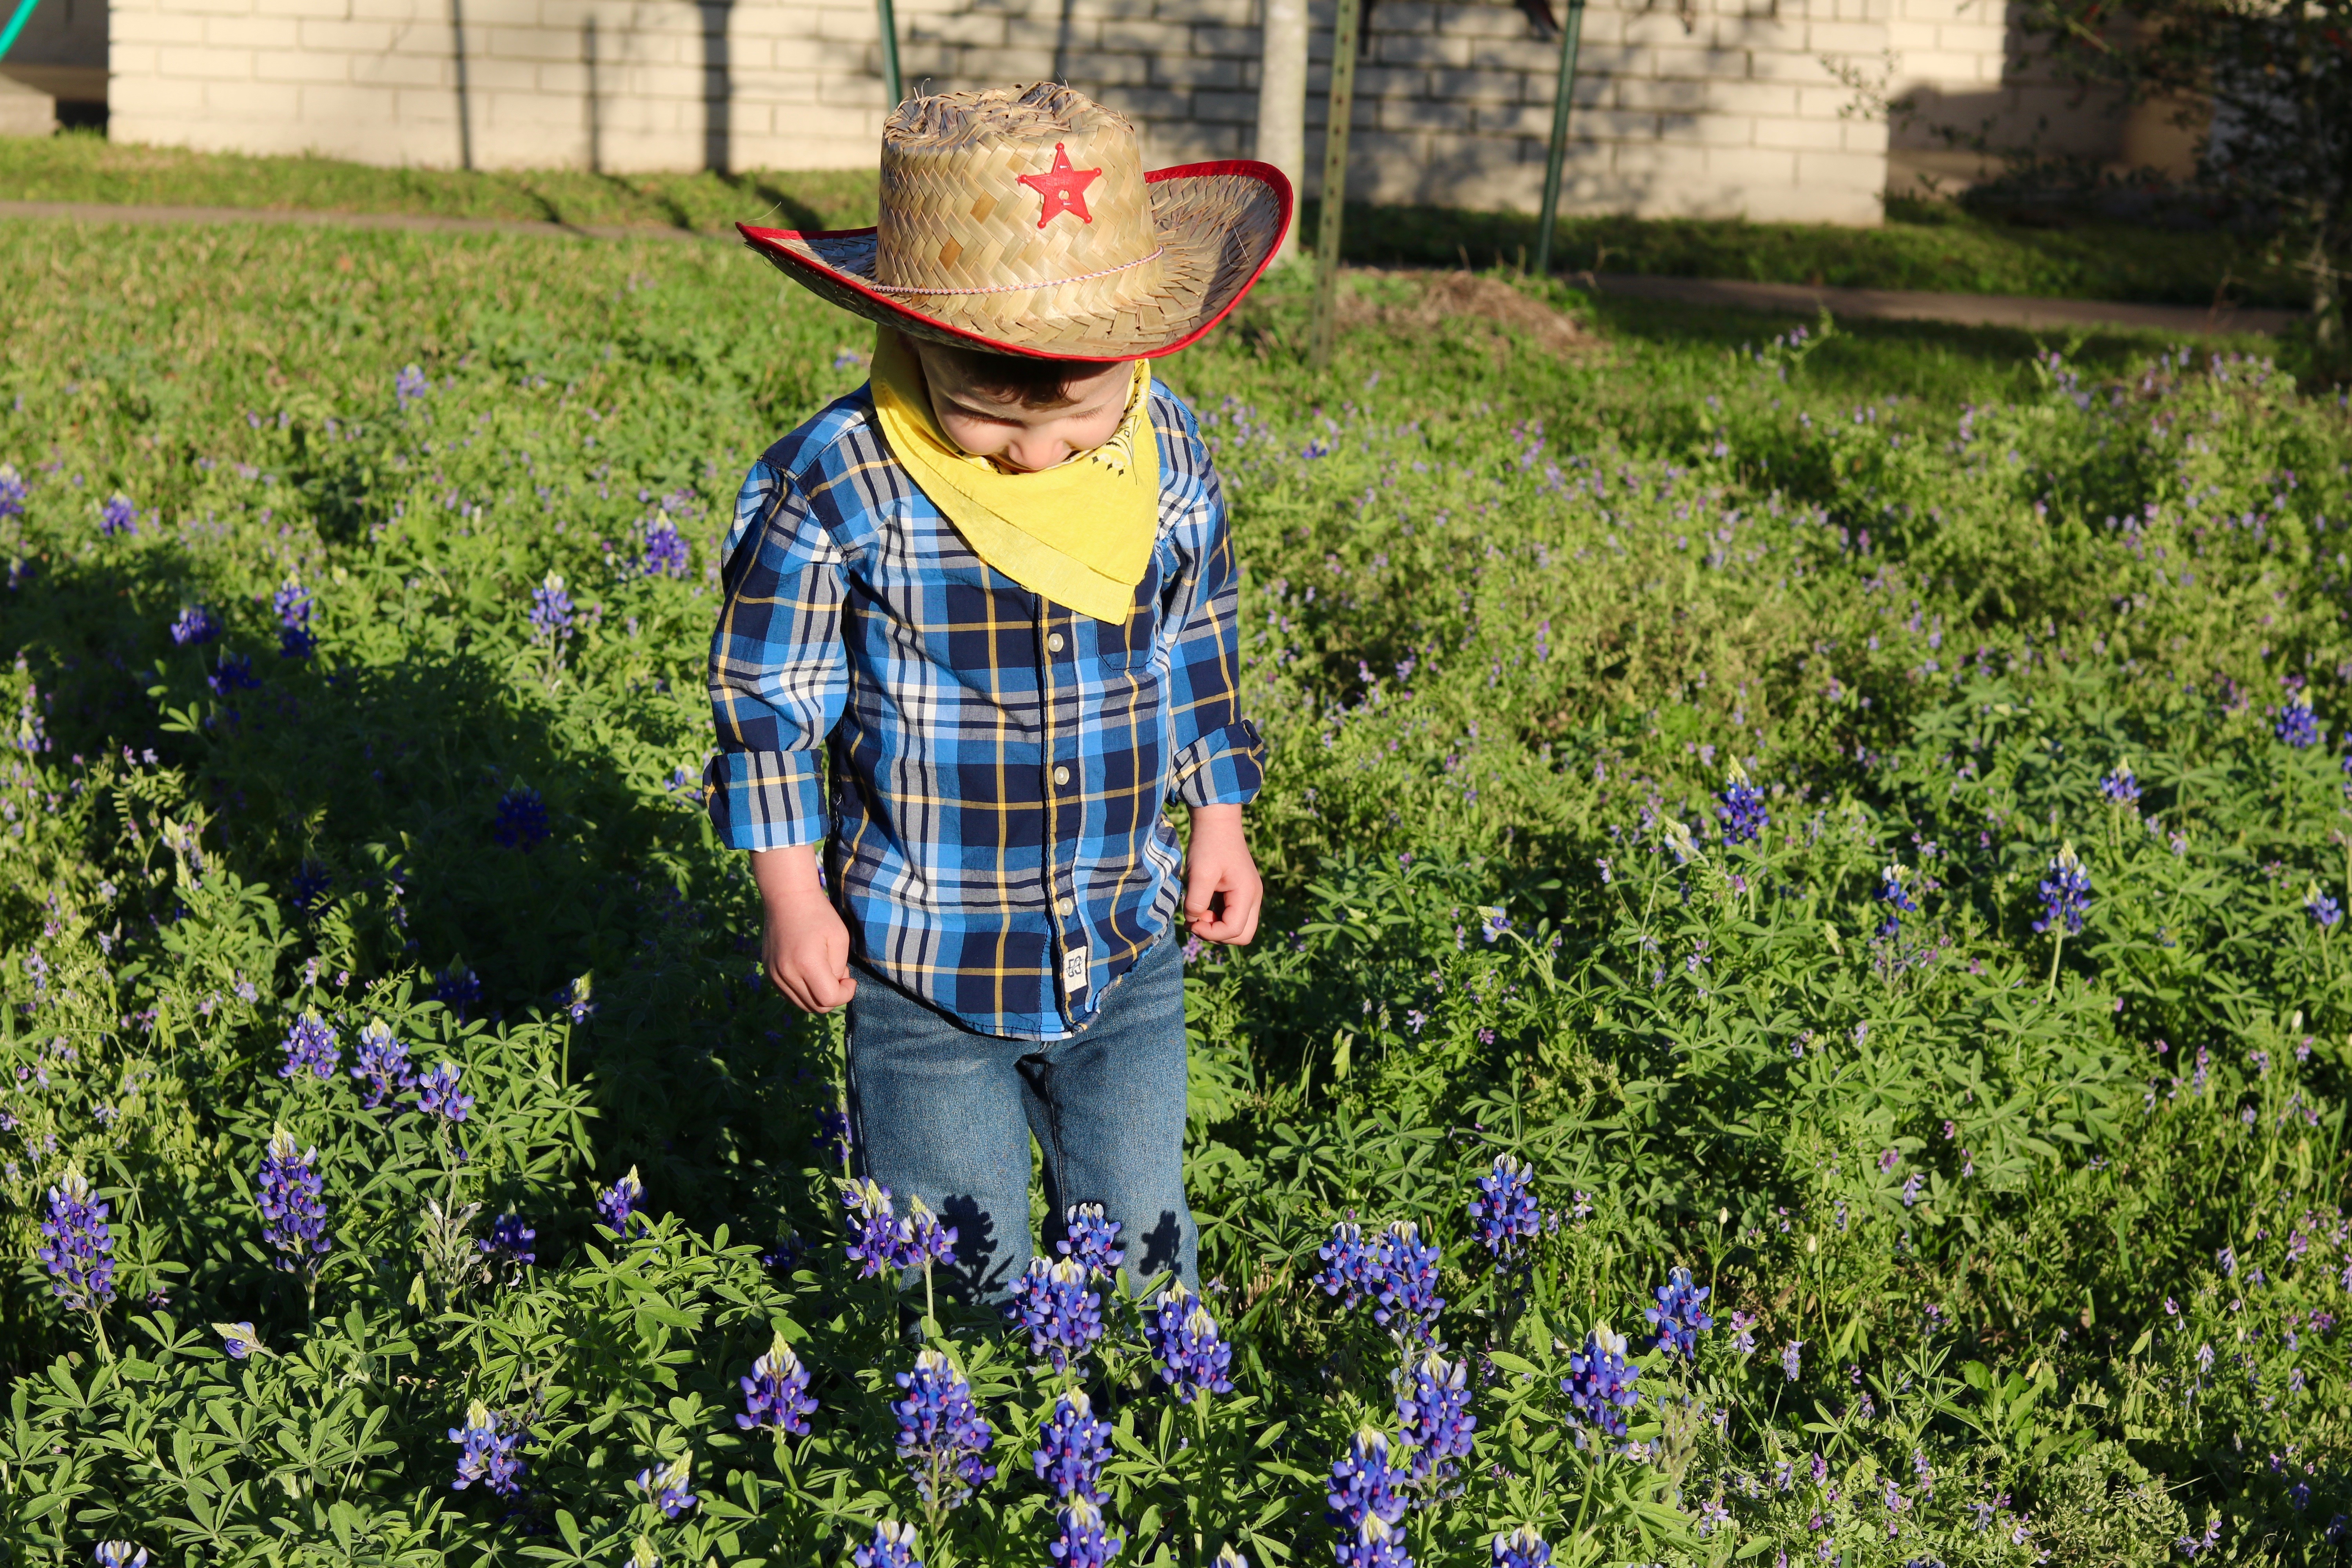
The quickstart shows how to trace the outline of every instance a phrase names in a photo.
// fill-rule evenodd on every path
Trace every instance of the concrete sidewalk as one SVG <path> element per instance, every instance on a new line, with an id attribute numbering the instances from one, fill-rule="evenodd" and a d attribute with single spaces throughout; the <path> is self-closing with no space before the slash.
<path id="1" fill-rule="evenodd" d="M 1686 304 L 1813 315 L 1825 307 L 1835 316 L 1857 319 L 1907 320 L 2046 331 L 2077 327 L 2156 330 L 2179 334 L 2277 333 L 2302 318 L 2301 311 L 2236 307 L 2215 310 L 2197 307 L 2027 297 L 1858 289 L 1584 272 L 1568 278 L 1603 295 Z M 408 215 L 65 202 L 0 201 L 0 218 L 131 224 L 275 225 L 423 232 L 503 234 L 582 239 L 731 240 L 731 236 L 659 227 L 633 227 Z"/>

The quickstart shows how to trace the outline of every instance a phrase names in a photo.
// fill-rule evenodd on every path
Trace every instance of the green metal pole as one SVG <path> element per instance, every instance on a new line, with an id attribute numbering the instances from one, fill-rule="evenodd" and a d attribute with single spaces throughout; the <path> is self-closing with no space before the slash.
<path id="1" fill-rule="evenodd" d="M 1335 328 L 1337 277 L 1339 256 L 1360 15 L 1360 0 L 1338 0 L 1334 31 L 1314 291 L 1310 324 L 1308 365 L 1318 372 L 1328 363 Z"/>
<path id="2" fill-rule="evenodd" d="M 1584 4 L 1584 0 L 1570 0 L 1561 30 L 1560 53 L 1553 117 L 1543 190 L 1535 264 L 1537 277 L 1549 276 L 1551 247 L 1557 221 Z"/>
<path id="3" fill-rule="evenodd" d="M 0 28 L 0 58 L 5 58 L 36 8 L 38 0 L 21 0 L 4 28 Z"/>
<path id="4" fill-rule="evenodd" d="M 893 0 L 877 0 L 877 5 L 882 74 L 890 110 L 895 110 L 903 100 Z"/>

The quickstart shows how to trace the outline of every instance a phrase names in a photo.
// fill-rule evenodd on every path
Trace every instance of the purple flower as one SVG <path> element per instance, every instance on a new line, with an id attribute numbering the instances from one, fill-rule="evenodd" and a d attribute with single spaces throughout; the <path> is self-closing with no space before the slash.
<path id="1" fill-rule="evenodd" d="M 70 1170 L 48 1192 L 48 1214 L 39 1228 L 46 1242 L 37 1255 L 52 1279 L 52 1291 L 69 1310 L 97 1311 L 113 1300 L 113 1243 L 109 1224 L 110 1205 L 95 1199 L 86 1178 L 77 1170 Z"/>
<path id="2" fill-rule="evenodd" d="M 146 1550 L 128 1542 L 111 1541 L 100 1542 L 94 1552 L 94 1559 L 100 1568 L 146 1568 L 149 1554 Z"/>
<path id="3" fill-rule="evenodd" d="M 1727 770 L 1726 789 L 1718 795 L 1717 817 L 1721 823 L 1726 843 L 1735 845 L 1757 840 L 1771 821 L 1761 792 L 1753 785 L 1740 764 L 1735 758 Z"/>
<path id="4" fill-rule="evenodd" d="M 1507 1534 L 1499 1532 L 1493 1538 L 1492 1552 L 1494 1568 L 1549 1568 L 1552 1550 L 1532 1525 L 1524 1524 Z"/>
<path id="5" fill-rule="evenodd" d="M 1393 1524 L 1402 1520 L 1408 1504 L 1398 1489 L 1410 1479 L 1407 1470 L 1391 1466 L 1388 1437 L 1371 1427 L 1360 1428 L 1332 1468 L 1327 1497 L 1327 1521 L 1339 1527 L 1344 1534 L 1353 1534 L 1368 1519 Z"/>
<path id="6" fill-rule="evenodd" d="M 1883 869 L 1876 897 L 1890 908 L 1878 931 L 1881 937 L 1891 939 L 1900 934 L 1902 915 L 1917 911 L 1917 906 L 1906 886 L 1906 872 L 1899 865 L 1889 864 Z"/>
<path id="7" fill-rule="evenodd" d="M 1532 1171 L 1511 1155 L 1496 1155 L 1490 1172 L 1475 1183 L 1481 1195 L 1471 1199 L 1466 1206 L 1477 1238 L 1490 1252 L 1498 1269 L 1517 1261 L 1522 1242 L 1532 1241 L 1540 1234 L 1540 1214 L 1531 1187 Z"/>
<path id="8" fill-rule="evenodd" d="M 1914 1206 L 1920 1196 L 1923 1180 L 1919 1173 L 1915 1172 L 1906 1176 L 1901 1194 L 1903 1204 L 1906 1208 Z"/>
<path id="9" fill-rule="evenodd" d="M 1222 1339 L 1220 1330 L 1202 1302 L 1178 1280 L 1160 1294 L 1143 1329 L 1161 1377 L 1180 1403 L 1191 1405 L 1203 1393 L 1224 1394 L 1234 1387 L 1227 1374 L 1233 1348 Z"/>
<path id="10" fill-rule="evenodd" d="M 457 1014 L 461 1020 L 467 1017 L 471 1007 L 481 1000 L 483 990 L 478 975 L 462 963 L 453 963 L 450 967 L 436 973 L 434 995 L 436 1000 Z"/>
<path id="11" fill-rule="evenodd" d="M 933 1264 L 951 1262 L 960 1233 L 956 1227 L 945 1226 L 937 1214 L 927 1206 L 919 1196 L 909 1195 L 909 1215 L 894 1227 L 891 1247 L 891 1262 L 899 1268 L 929 1268 Z"/>
<path id="12" fill-rule="evenodd" d="M 469 1405 L 464 1427 L 448 1429 L 448 1438 L 461 1447 L 452 1489 L 463 1491 L 478 1480 L 494 1495 L 507 1497 L 518 1496 L 525 1466 L 521 1452 L 528 1445 L 528 1433 L 520 1428 L 507 1431 L 500 1416 L 477 1399 Z"/>
<path id="13" fill-rule="evenodd" d="M 2134 805 L 2141 798 L 2142 790 L 2128 759 L 2118 763 L 2115 770 L 2100 781 L 2098 790 L 2103 798 L 2114 805 Z"/>
<path id="14" fill-rule="evenodd" d="M 1658 1347 L 1671 1349 L 1688 1360 L 1696 1360 L 1697 1333 L 1711 1330 L 1715 1321 L 1701 1306 L 1710 1293 L 1709 1288 L 1696 1287 L 1689 1269 L 1679 1268 L 1671 1270 L 1668 1282 L 1654 1290 L 1655 1305 L 1645 1310 L 1645 1317 L 1656 1331 Z"/>
<path id="15" fill-rule="evenodd" d="M 137 534 L 137 511 L 132 502 L 123 493 L 116 492 L 104 502 L 100 510 L 100 522 L 102 537 Z M 17 491 L 20 496 L 23 492 L 20 485 Z"/>
<path id="16" fill-rule="evenodd" d="M 1483 941 L 1491 944 L 1513 929 L 1513 924 L 1503 909 L 1496 907 L 1481 906 L 1479 911 L 1483 918 L 1480 931 Z"/>
<path id="17" fill-rule="evenodd" d="M 667 1519 L 675 1520 L 698 1505 L 698 1500 L 690 1490 L 691 1454 L 683 1454 L 658 1472 L 650 1468 L 640 1472 L 635 1481 L 639 1489 L 652 1499 Z"/>
<path id="18" fill-rule="evenodd" d="M 385 1100 L 415 1087 L 416 1080 L 405 1047 L 381 1018 L 373 1018 L 360 1029 L 357 1062 L 350 1075 L 365 1085 L 363 1106 L 372 1110 L 380 1107 Z"/>
<path id="19" fill-rule="evenodd" d="M 1033 1354 L 1049 1359 L 1056 1373 L 1066 1370 L 1071 1356 L 1083 1356 L 1103 1334 L 1099 1296 L 1089 1288 L 1088 1271 L 1073 1258 L 1049 1264 L 1043 1257 L 1033 1257 L 1027 1271 L 1013 1284 L 1008 1311 L 1030 1335 Z"/>
<path id="20" fill-rule="evenodd" d="M 633 1226 L 641 1229 L 650 1228 L 650 1219 L 642 1212 L 644 1187 L 635 1166 L 632 1168 L 609 1189 L 597 1194 L 594 1205 L 603 1225 L 616 1237 L 625 1239 Z"/>
<path id="21" fill-rule="evenodd" d="M 312 918 L 330 903 L 333 879 L 331 874 L 325 867 L 315 861 L 305 860 L 289 879 L 288 889 L 289 898 L 298 914 L 306 920 Z"/>
<path id="22" fill-rule="evenodd" d="M 1436 1320 L 1446 1303 L 1436 1294 L 1441 1254 L 1437 1246 L 1422 1242 L 1413 1221 L 1397 1221 L 1381 1233 L 1376 1243 L 1380 1277 L 1374 1322 L 1386 1327 L 1394 1317 L 1403 1319 L 1403 1333 L 1425 1345 L 1433 1342 Z"/>
<path id="23" fill-rule="evenodd" d="M 1368 1518 L 1351 1532 L 1345 1532 L 1333 1543 L 1337 1568 L 1413 1568 L 1406 1539 L 1391 1524 L 1378 1516 Z"/>
<path id="24" fill-rule="evenodd" d="M 294 1137 L 281 1126 L 276 1128 L 259 1171 L 257 1202 L 265 1221 L 264 1242 L 278 1255 L 277 1265 L 282 1271 L 315 1273 L 319 1259 L 331 1250 L 331 1241 L 324 1233 L 323 1183 L 313 1168 L 317 1156 L 315 1147 L 299 1152 Z"/>
<path id="25" fill-rule="evenodd" d="M 1094 1416 L 1086 1393 L 1075 1390 L 1062 1395 L 1040 1436 L 1040 1446 L 1032 1455 L 1035 1473 L 1062 1500 L 1080 1498 L 1098 1505 L 1108 1500 L 1102 1489 L 1102 1473 L 1109 1456 L 1110 1425 Z"/>
<path id="26" fill-rule="evenodd" d="M 498 802 L 493 827 L 493 839 L 502 847 L 530 851 L 551 836 L 548 809 L 539 791 L 520 786 L 509 789 Z"/>
<path id="27" fill-rule="evenodd" d="M 286 1058 L 278 1076 L 287 1079 L 296 1078 L 306 1069 L 321 1080 L 332 1078 L 340 1060 L 340 1045 L 336 1034 L 315 1011 L 306 1011 L 291 1026 L 281 1046 Z"/>
<path id="28" fill-rule="evenodd" d="M 852 1556 L 856 1568 L 922 1568 L 922 1563 L 915 1552 L 917 1539 L 913 1526 L 894 1521 L 885 1521 L 877 1525 L 871 1543 L 856 1549 Z"/>
<path id="29" fill-rule="evenodd" d="M 1469 1413 L 1471 1394 L 1466 1385 L 1466 1361 L 1449 1362 L 1432 1352 L 1401 1379 L 1396 1403 L 1403 1442 L 1409 1446 L 1412 1480 L 1423 1484 L 1443 1483 L 1454 1478 L 1457 1460 L 1467 1460 L 1473 1453 L 1476 1417 Z"/>
<path id="30" fill-rule="evenodd" d="M 2303 749 L 2315 745 L 2323 737 L 2312 710 L 2307 690 L 2297 690 L 2277 712 L 2274 723 L 2274 732 L 2278 739 L 2293 748 Z"/>
<path id="31" fill-rule="evenodd" d="M 1071 1205 L 1066 1212 L 1066 1236 L 1055 1245 L 1061 1255 L 1074 1258 L 1092 1273 L 1108 1277 L 1116 1274 L 1124 1262 L 1124 1251 L 1116 1245 L 1121 1223 L 1107 1219 L 1101 1204 Z"/>
<path id="32" fill-rule="evenodd" d="M 2038 885 L 2044 913 L 2032 927 L 2038 935 L 2063 923 L 2063 934 L 2080 933 L 2090 902 L 2090 881 L 2087 871 L 2069 842 L 2050 864 L 2052 877 Z"/>
<path id="33" fill-rule="evenodd" d="M 218 638 L 223 629 L 221 623 L 210 609 L 201 605 L 185 606 L 167 628 L 175 646 L 184 647 L 201 645 Z"/>
<path id="34" fill-rule="evenodd" d="M 959 1507 L 977 1486 L 994 1478 L 997 1469 L 983 1459 L 994 1441 L 993 1428 L 975 1409 L 969 1384 L 960 1371 L 937 1349 L 919 1352 L 912 1373 L 896 1374 L 896 1382 L 908 1396 L 890 1405 L 898 1425 L 897 1447 L 926 1503 Z"/>
<path id="35" fill-rule="evenodd" d="M 476 1102 L 473 1097 L 459 1094 L 457 1088 L 463 1071 L 457 1064 L 445 1061 L 422 1076 L 418 1088 L 418 1109 L 425 1114 L 442 1117 L 451 1122 L 464 1122 Z"/>
<path id="36" fill-rule="evenodd" d="M 647 575 L 685 577 L 690 570 L 690 548 L 667 518 L 657 519 L 647 526 L 641 570 Z"/>
<path id="37" fill-rule="evenodd" d="M 1122 1547 L 1124 1539 L 1109 1535 L 1100 1509 L 1087 1499 L 1073 1497 L 1056 1514 L 1060 1531 L 1055 1540 L 1048 1544 L 1049 1552 L 1060 1568 L 1102 1568 Z"/>
<path id="38" fill-rule="evenodd" d="M 253 672 L 249 656 L 224 650 L 217 658 L 214 672 L 206 677 L 207 687 L 217 696 L 226 696 L 235 691 L 257 689 L 261 683 Z"/>
<path id="39" fill-rule="evenodd" d="M 489 1238 L 477 1242 L 478 1248 L 492 1264 L 502 1263 L 510 1270 L 535 1264 L 535 1228 L 518 1215 L 509 1212 L 493 1219 Z"/>
<path id="40" fill-rule="evenodd" d="M 805 1417 L 817 1408 L 817 1402 L 807 1394 L 811 1375 L 779 1331 L 767 1352 L 754 1361 L 751 1375 L 739 1379 L 747 1409 L 734 1417 L 740 1430 L 769 1429 L 794 1436 L 807 1436 L 811 1429 Z"/>
<path id="41" fill-rule="evenodd" d="M 0 463 L 0 519 L 22 515 L 28 489 L 19 471 L 11 464 Z"/>
<path id="42" fill-rule="evenodd" d="M 894 1266 L 897 1254 L 897 1225 L 890 1191 L 869 1179 L 842 1183 L 843 1200 L 852 1217 L 852 1233 L 845 1251 L 849 1261 L 859 1263 L 858 1279 L 871 1278 Z"/>
<path id="43" fill-rule="evenodd" d="M 1381 1270 L 1376 1248 L 1366 1247 L 1359 1226 L 1348 1221 L 1334 1224 L 1331 1240 L 1318 1251 L 1326 1265 L 1314 1278 L 1328 1295 L 1344 1296 L 1343 1308 L 1350 1310 L 1381 1288 Z"/>
<path id="44" fill-rule="evenodd" d="M 1736 1310 L 1732 1314 L 1728 1326 L 1733 1336 L 1732 1348 L 1736 1354 L 1744 1357 L 1752 1353 L 1755 1348 L 1754 1331 L 1759 1321 L 1743 1311 Z"/>
<path id="45" fill-rule="evenodd" d="M 1640 1396 L 1633 1386 L 1641 1374 L 1638 1369 L 1628 1366 L 1624 1354 L 1626 1342 L 1601 1324 L 1591 1331 L 1582 1352 L 1570 1356 L 1570 1375 L 1561 1381 L 1561 1391 L 1569 1396 L 1574 1408 L 1570 1420 L 1580 1425 L 1589 1421 L 1607 1436 L 1623 1436 L 1627 1427 L 1622 1412 L 1637 1403 Z"/>
<path id="46" fill-rule="evenodd" d="M 252 1323 L 248 1321 L 235 1323 L 215 1323 L 211 1326 L 224 1342 L 224 1352 L 230 1360 L 245 1361 L 257 1349 L 268 1353 L 261 1343 Z"/>
<path id="47" fill-rule="evenodd" d="M 2307 887 L 2304 902 L 2307 912 L 2323 930 L 2332 928 L 2341 919 L 2341 910 L 2336 900 L 2321 891 L 2315 879 Z"/>
<path id="48" fill-rule="evenodd" d="M 555 644 L 568 637 L 572 630 L 573 609 L 562 576 L 551 571 L 532 595 L 533 606 L 530 617 L 533 642 Z"/>
<path id="49" fill-rule="evenodd" d="M 306 658 L 316 649 L 316 637 L 309 626 L 312 607 L 312 596 L 294 579 L 289 577 L 274 594 L 272 606 L 279 624 L 281 658 Z"/>
<path id="50" fill-rule="evenodd" d="M 413 401 L 422 398 L 432 390 L 432 384 L 425 378 L 418 366 L 411 363 L 395 375 L 394 391 L 399 406 L 403 411 Z"/>
<path id="51" fill-rule="evenodd" d="M 846 1112 L 836 1109 L 827 1108 L 819 1110 L 816 1115 L 817 1130 L 812 1141 L 834 1160 L 846 1162 L 854 1146 L 852 1131 Z"/>

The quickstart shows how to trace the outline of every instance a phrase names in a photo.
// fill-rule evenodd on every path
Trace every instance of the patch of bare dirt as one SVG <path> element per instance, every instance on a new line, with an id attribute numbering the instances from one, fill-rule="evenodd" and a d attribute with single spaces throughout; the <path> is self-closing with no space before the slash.
<path id="1" fill-rule="evenodd" d="M 1337 309 L 1339 327 L 1373 324 L 1390 328 L 1430 328 L 1456 319 L 1486 327 L 1517 329 L 1548 353 L 1563 357 L 1591 353 L 1601 346 L 1601 340 L 1574 318 L 1530 296 L 1499 277 L 1460 271 L 1367 269 L 1363 281 L 1378 280 L 1371 288 L 1343 290 Z"/>

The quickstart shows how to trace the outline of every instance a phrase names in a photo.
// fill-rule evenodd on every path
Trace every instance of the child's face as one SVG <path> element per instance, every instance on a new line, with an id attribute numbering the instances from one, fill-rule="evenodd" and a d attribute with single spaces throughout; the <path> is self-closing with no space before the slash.
<path id="1" fill-rule="evenodd" d="M 1017 395 L 974 386 L 953 357 L 915 340 L 937 420 L 949 437 L 970 455 L 993 458 L 1007 467 L 1024 471 L 1043 470 L 1105 443 L 1115 434 L 1126 411 L 1133 374 L 1132 361 L 1081 368 L 1064 385 L 1065 405 L 1043 409 L 1024 406 Z"/>

